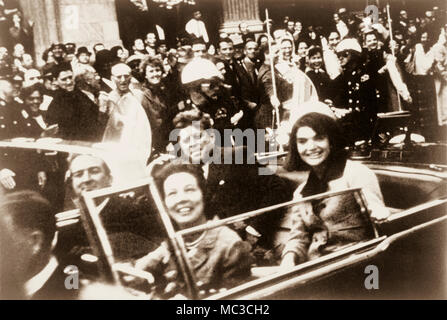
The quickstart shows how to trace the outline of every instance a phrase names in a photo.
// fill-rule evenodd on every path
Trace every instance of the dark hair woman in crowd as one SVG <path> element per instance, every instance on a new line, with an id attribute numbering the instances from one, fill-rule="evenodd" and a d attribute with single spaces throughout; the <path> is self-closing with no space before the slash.
<path id="1" fill-rule="evenodd" d="M 175 109 L 171 108 L 171 104 L 175 103 L 175 95 L 167 86 L 167 84 L 162 77 L 163 73 L 163 64 L 160 59 L 153 57 L 149 57 L 141 62 L 139 70 L 140 74 L 144 76 L 144 83 L 142 88 L 144 95 L 142 105 L 145 110 L 151 125 L 152 130 L 159 133 L 155 136 L 153 136 L 153 146 L 157 152 L 164 152 L 167 144 L 168 144 L 169 134 L 172 128 L 172 120 L 175 115 Z"/>
<path id="2" fill-rule="evenodd" d="M 187 252 L 196 280 L 202 282 L 204 289 L 216 288 L 216 289 L 232 287 L 248 276 L 250 263 L 249 254 L 249 249 L 236 233 L 228 227 L 224 226 L 184 236 L 184 241 Z M 205 181 L 200 167 L 188 164 L 181 164 L 169 163 L 155 175 L 156 182 L 168 214 L 176 228 L 181 230 L 204 224 L 215 216 L 217 212 L 208 212 L 204 195 Z M 159 248 L 140 259 L 136 263 L 136 267 L 152 272 L 157 280 L 157 271 L 162 275 L 177 269 L 168 248 L 167 243 L 163 243 Z"/>
<path id="3" fill-rule="evenodd" d="M 124 49 L 120 46 L 115 46 L 110 49 L 110 53 L 112 62 L 112 65 L 117 63 L 120 62 L 124 62 L 126 61 L 122 61 L 121 57 L 122 57 Z"/>
<path id="4" fill-rule="evenodd" d="M 303 115 L 297 120 L 292 129 L 289 144 L 290 149 L 286 167 L 287 171 L 310 170 L 307 181 L 297 188 L 294 195 L 295 199 L 306 197 L 329 191 L 338 191 L 349 188 L 362 188 L 363 193 L 370 211 L 371 218 L 379 220 L 387 218 L 389 213 L 383 202 L 383 198 L 376 175 L 364 165 L 347 159 L 344 137 L 337 121 L 329 109 L 323 112 L 311 112 Z M 303 203 L 290 208 L 289 214 L 293 215 L 293 224 L 283 252 L 283 258 L 282 265 L 289 267 L 308 260 L 317 258 L 325 254 L 335 251 L 343 246 L 371 238 L 373 234 L 372 224 L 366 216 L 362 214 L 355 197 L 350 193 L 317 201 Z"/>

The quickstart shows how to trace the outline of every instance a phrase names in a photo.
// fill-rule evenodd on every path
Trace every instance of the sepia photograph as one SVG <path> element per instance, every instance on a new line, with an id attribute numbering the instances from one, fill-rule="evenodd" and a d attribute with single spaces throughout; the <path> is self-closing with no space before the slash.
<path id="1" fill-rule="evenodd" d="M 273 300 L 447 300 L 447 2 L 439 0 L 0 0 L 0 300 L 113 300 L 176 301 L 164 309 L 167 314 L 208 318 L 240 315 L 273 316 L 280 310 Z"/>

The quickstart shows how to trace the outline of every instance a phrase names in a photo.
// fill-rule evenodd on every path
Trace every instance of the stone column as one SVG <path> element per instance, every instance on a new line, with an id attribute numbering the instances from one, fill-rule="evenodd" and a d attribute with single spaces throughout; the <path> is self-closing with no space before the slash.
<path id="1" fill-rule="evenodd" d="M 87 46 L 90 48 L 94 43 L 101 42 L 108 48 L 122 43 L 119 37 L 119 32 L 115 4 L 115 0 L 20 0 L 21 5 L 26 18 L 34 22 L 34 39 L 37 61 L 41 62 L 41 55 L 45 49 L 49 47 L 52 43 L 60 42 L 64 43 L 69 42 L 73 42 L 80 46 Z"/>
<path id="2" fill-rule="evenodd" d="M 42 64 L 41 56 L 44 50 L 52 43 L 60 42 L 61 38 L 60 22 L 57 2 L 54 0 L 20 0 L 20 4 L 24 13 L 25 19 L 32 22 L 33 28 L 35 53 L 36 53 L 35 61 L 39 64 Z"/>
<path id="3" fill-rule="evenodd" d="M 260 19 L 259 8 L 259 0 L 222 0 L 223 14 L 223 22 L 220 28 L 220 32 L 225 32 L 231 34 L 239 32 L 238 25 L 242 22 L 246 22 L 250 31 L 253 32 L 262 32 L 263 25 Z"/>

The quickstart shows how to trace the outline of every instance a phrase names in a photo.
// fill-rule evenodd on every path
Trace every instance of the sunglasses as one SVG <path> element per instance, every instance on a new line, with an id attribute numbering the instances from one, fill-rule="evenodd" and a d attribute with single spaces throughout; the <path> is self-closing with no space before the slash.
<path id="1" fill-rule="evenodd" d="M 350 53 L 347 51 L 342 51 L 344 52 L 337 53 L 337 57 L 342 58 L 346 58 L 350 56 Z"/>
<path id="2" fill-rule="evenodd" d="M 212 81 L 209 81 L 201 83 L 201 87 L 204 88 L 212 89 L 217 88 L 219 87 L 221 82 L 216 80 Z"/>

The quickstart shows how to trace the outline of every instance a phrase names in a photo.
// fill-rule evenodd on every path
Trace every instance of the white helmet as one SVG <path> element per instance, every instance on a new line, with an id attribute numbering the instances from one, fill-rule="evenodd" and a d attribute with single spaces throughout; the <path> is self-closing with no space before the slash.
<path id="1" fill-rule="evenodd" d="M 362 49 L 360 45 L 356 39 L 350 38 L 345 38 L 347 39 L 343 39 L 336 47 L 336 52 L 338 53 L 347 50 L 351 50 L 356 51 L 359 53 L 363 52 L 362 51 Z"/>
<path id="2" fill-rule="evenodd" d="M 195 58 L 187 64 L 184 68 L 181 75 L 181 80 L 182 84 L 188 84 L 194 82 L 198 80 L 209 80 L 213 78 L 217 77 L 223 80 L 223 76 L 222 75 L 217 68 L 214 63 L 209 60 L 201 58 Z"/>

